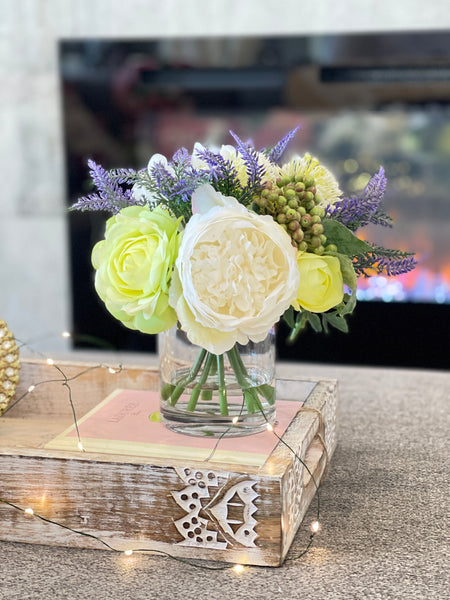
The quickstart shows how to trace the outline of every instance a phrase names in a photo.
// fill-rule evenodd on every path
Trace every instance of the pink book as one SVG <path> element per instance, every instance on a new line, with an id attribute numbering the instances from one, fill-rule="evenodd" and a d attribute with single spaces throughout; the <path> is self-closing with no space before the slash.
<path id="1" fill-rule="evenodd" d="M 207 437 L 195 437 L 176 433 L 169 430 L 161 423 L 150 419 L 150 415 L 156 414 L 159 410 L 159 393 L 155 391 L 127 390 L 116 390 L 78 421 L 78 426 L 84 451 L 91 452 L 131 456 L 154 457 L 172 459 L 188 459 L 213 462 L 228 462 L 243 465 L 262 466 L 278 443 L 278 439 L 273 432 L 266 431 L 250 436 L 231 438 L 222 438 L 217 444 L 217 438 Z M 273 429 L 280 438 L 315 385 L 315 382 L 297 381 L 295 400 L 277 400 L 277 417 Z M 47 444 L 46 448 L 80 451 L 78 447 L 78 439 L 74 424 Z"/>

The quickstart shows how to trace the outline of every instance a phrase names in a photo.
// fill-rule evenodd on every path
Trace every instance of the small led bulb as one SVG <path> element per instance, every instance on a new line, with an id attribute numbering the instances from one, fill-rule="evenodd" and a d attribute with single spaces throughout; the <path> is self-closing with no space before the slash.
<path id="1" fill-rule="evenodd" d="M 84 451 L 84 448 L 81 442 L 78 442 L 77 447 L 78 445 L 78 448 L 80 451 Z"/>
<path id="2" fill-rule="evenodd" d="M 110 367 L 109 366 L 108 370 L 110 374 L 116 374 L 117 372 L 114 368 Z"/>
<path id="3" fill-rule="evenodd" d="M 266 426 L 266 429 L 269 431 L 273 431 L 274 428 L 273 427 L 269 422 Z"/>
<path id="4" fill-rule="evenodd" d="M 311 528 L 312 532 L 317 533 L 319 531 L 320 527 L 320 523 L 318 521 L 314 521 L 311 525 Z"/>
<path id="5" fill-rule="evenodd" d="M 31 385 L 29 386 L 27 391 L 30 393 L 35 389 L 35 385 Z"/>
<path id="6" fill-rule="evenodd" d="M 62 337 L 65 338 L 69 338 L 71 337 L 71 333 L 67 331 L 63 331 L 61 334 Z"/>
<path id="7" fill-rule="evenodd" d="M 236 564 L 233 568 L 233 570 L 237 573 L 241 573 L 245 570 L 244 569 L 243 565 L 239 564 Z"/>
<path id="8" fill-rule="evenodd" d="M 30 508 L 27 508 L 23 511 L 28 515 L 32 515 L 34 514 L 34 510 L 33 509 L 29 507 Z"/>
<path id="9" fill-rule="evenodd" d="M 50 358 L 46 358 L 48 359 L 46 361 L 48 365 L 54 365 L 54 360 Z"/>
<path id="10" fill-rule="evenodd" d="M 127 556 L 131 556 L 133 554 L 133 550 L 132 549 L 128 549 L 124 551 L 124 554 Z"/>
<path id="11" fill-rule="evenodd" d="M 232 423 L 235 424 L 238 422 L 239 419 L 236 415 L 234 418 L 233 416 Z"/>

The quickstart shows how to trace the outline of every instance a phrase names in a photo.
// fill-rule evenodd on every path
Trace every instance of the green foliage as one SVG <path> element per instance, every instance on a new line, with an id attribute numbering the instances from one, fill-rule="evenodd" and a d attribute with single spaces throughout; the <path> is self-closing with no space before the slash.
<path id="1" fill-rule="evenodd" d="M 326 236 L 328 244 L 334 244 L 338 249 L 340 253 L 349 256 L 357 256 L 371 251 L 372 247 L 367 243 L 361 240 L 344 225 L 338 221 L 331 219 L 323 219 L 322 224 L 324 228 L 324 235 Z"/>
<path id="2" fill-rule="evenodd" d="M 344 333 L 348 333 L 349 329 L 345 316 L 343 313 L 343 306 L 345 309 L 345 303 L 342 303 L 340 306 L 327 312 L 318 314 L 303 310 L 298 312 L 290 334 L 287 341 L 291 344 L 295 341 L 300 333 L 305 330 L 308 325 L 312 328 L 314 332 L 319 333 L 323 332 L 327 334 L 330 332 L 330 327 L 338 330 Z M 290 318 L 288 322 L 285 317 L 286 322 L 290 323 Z"/>

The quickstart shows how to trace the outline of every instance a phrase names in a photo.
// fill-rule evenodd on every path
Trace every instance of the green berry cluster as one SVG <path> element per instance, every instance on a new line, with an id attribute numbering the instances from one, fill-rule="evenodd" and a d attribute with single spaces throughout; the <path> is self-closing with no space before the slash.
<path id="1" fill-rule="evenodd" d="M 335 245 L 326 245 L 327 239 L 324 233 L 322 219 L 325 215 L 325 210 L 320 206 L 321 198 L 317 191 L 315 180 L 311 177 L 303 178 L 299 176 L 284 176 L 277 179 L 276 186 L 269 182 L 259 195 L 253 196 L 252 209 L 261 214 L 271 215 L 288 233 L 291 237 L 293 245 L 302 251 L 308 251 L 320 255 L 327 251 L 338 251 Z"/>

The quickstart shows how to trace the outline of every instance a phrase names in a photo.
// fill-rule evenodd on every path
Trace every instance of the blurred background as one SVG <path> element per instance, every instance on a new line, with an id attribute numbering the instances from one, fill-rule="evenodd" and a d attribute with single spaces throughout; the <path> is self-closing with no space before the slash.
<path id="1" fill-rule="evenodd" d="M 260 148 L 275 143 L 290 129 L 301 126 L 285 157 L 311 151 L 336 175 L 346 196 L 359 193 L 382 164 L 388 178 L 385 207 L 396 221 L 394 229 L 364 229 L 364 236 L 377 244 L 416 252 L 421 265 L 413 272 L 394 279 L 378 277 L 360 281 L 357 310 L 350 320 L 350 335 L 335 332 L 328 336 L 305 333 L 293 347 L 285 344 L 286 329 L 279 327 L 279 359 L 340 363 L 435 368 L 449 368 L 450 276 L 450 21 L 445 28 L 445 2 L 435 2 L 426 16 L 417 17 L 418 2 L 401 2 L 402 12 L 377 2 L 342 2 L 338 8 L 328 1 L 319 2 L 315 17 L 292 1 L 283 5 L 285 18 L 280 20 L 279 3 L 218 2 L 206 7 L 199 3 L 129 1 L 126 11 L 115 1 L 71 2 L 66 12 L 53 0 L 17 3 L 0 0 L 8 10 L 3 29 L 3 72 L 10 85 L 8 99 L 2 104 L 2 152 L 4 192 L 0 207 L 1 292 L 0 315 L 23 340 L 48 338 L 48 346 L 94 347 L 100 339 L 105 347 L 134 351 L 155 351 L 155 338 L 129 331 L 110 317 L 94 290 L 90 253 L 95 242 L 103 236 L 106 214 L 68 213 L 66 207 L 91 190 L 86 159 L 92 158 L 107 168 L 123 166 L 143 168 L 155 151 L 170 157 L 181 145 L 191 151 L 196 141 L 213 144 L 231 143 L 230 129 Z M 71 341 L 56 340 L 63 329 L 74 333 Z"/>

